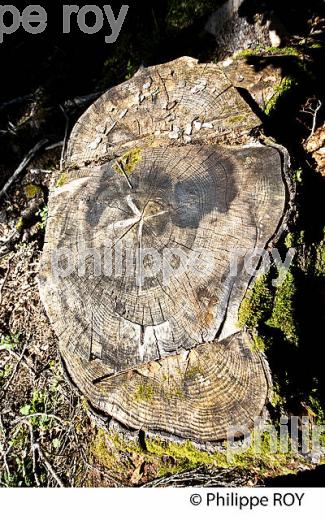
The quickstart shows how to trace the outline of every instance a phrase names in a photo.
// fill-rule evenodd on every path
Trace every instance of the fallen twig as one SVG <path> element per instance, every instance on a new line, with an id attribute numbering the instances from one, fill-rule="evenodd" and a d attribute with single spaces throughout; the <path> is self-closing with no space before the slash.
<path id="1" fill-rule="evenodd" d="M 45 147 L 45 151 L 49 151 L 63 146 L 63 141 L 59 141 L 59 142 L 54 143 Z"/>
<path id="2" fill-rule="evenodd" d="M 35 372 L 31 366 L 30 366 L 26 360 L 27 359 L 23 359 L 21 360 L 19 355 L 15 352 L 5 347 L 0 347 L 0 352 L 5 352 L 7 353 L 11 356 L 16 358 L 16 360 L 21 362 L 23 366 L 29 370 L 33 376 L 35 376 Z"/>
<path id="3" fill-rule="evenodd" d="M 1 451 L 4 463 L 4 466 L 8 476 L 9 478 L 11 474 L 7 460 L 7 453 L 5 449 L 5 447 L 4 445 Z M 3 423 L 2 416 L 0 413 L 0 427 L 3 433 L 3 436 L 5 440 L 5 443 L 7 443 L 6 435 L 6 431 Z"/>
<path id="4" fill-rule="evenodd" d="M 5 393 L 16 375 L 17 372 L 20 364 L 23 360 L 25 352 L 27 348 L 27 343 L 26 343 L 23 348 L 21 355 L 19 357 L 11 375 L 6 384 L 4 385 L 3 390 Z"/>
<path id="5" fill-rule="evenodd" d="M 31 169 L 29 170 L 31 174 L 35 175 L 44 174 L 51 174 L 52 172 L 52 170 L 40 169 Z"/>
<path id="6" fill-rule="evenodd" d="M 71 100 L 68 100 L 64 102 L 64 108 L 66 109 L 70 109 L 76 107 L 78 108 L 84 105 L 97 99 L 103 92 L 96 92 L 88 95 L 82 96 L 77 97 Z"/>
<path id="7" fill-rule="evenodd" d="M 36 144 L 27 154 L 24 158 L 23 160 L 0 192 L 0 198 L 7 193 L 8 190 L 15 181 L 20 174 L 26 167 L 35 156 L 39 150 L 46 145 L 48 141 L 47 139 L 43 139 Z"/>
<path id="8" fill-rule="evenodd" d="M 11 261 L 15 255 L 13 254 L 8 260 L 8 266 L 0 288 L 0 306 L 2 303 L 2 299 L 3 297 L 2 292 L 3 294 L 3 289 L 6 283 L 10 272 L 11 266 Z"/>
<path id="9" fill-rule="evenodd" d="M 63 488 L 64 486 L 63 482 L 62 481 L 53 468 L 50 463 L 46 456 L 44 454 L 39 444 L 37 443 L 33 446 L 38 450 L 39 456 L 47 470 L 56 482 L 58 486 Z"/>
<path id="10" fill-rule="evenodd" d="M 316 126 L 317 120 L 317 114 L 320 109 L 322 105 L 321 101 L 319 99 L 316 107 L 314 111 L 313 117 L 313 121 L 312 128 L 310 136 L 312 136 L 314 134 Z"/>
<path id="11" fill-rule="evenodd" d="M 28 427 L 30 432 L 30 439 L 32 455 L 32 468 L 34 477 L 37 487 L 40 487 L 40 482 L 37 473 L 36 454 L 35 456 L 36 451 L 36 447 L 37 445 L 34 440 L 34 433 L 32 425 L 27 421 L 24 422 L 26 423 Z"/>
<path id="12" fill-rule="evenodd" d="M 23 422 L 25 421 L 23 420 L 29 419 L 35 417 L 47 417 L 51 419 L 53 419 L 59 422 L 64 425 L 66 424 L 64 420 L 63 420 L 57 416 L 52 414 L 37 412 L 39 413 L 36 413 L 30 414 L 20 418 L 15 419 L 13 422 L 13 424 L 17 424 Z"/>
<path id="13" fill-rule="evenodd" d="M 62 171 L 63 170 L 64 158 L 66 147 L 67 140 L 68 136 L 69 126 L 69 118 L 64 109 L 60 104 L 60 108 L 66 120 L 65 132 L 62 149 L 60 163 L 60 171 Z"/>

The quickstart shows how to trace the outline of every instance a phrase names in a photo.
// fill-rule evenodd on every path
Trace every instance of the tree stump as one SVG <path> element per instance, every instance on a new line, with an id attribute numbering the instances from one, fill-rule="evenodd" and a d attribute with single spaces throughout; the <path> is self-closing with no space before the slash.
<path id="1" fill-rule="evenodd" d="M 41 297 L 59 341 L 61 353 L 71 378 L 93 405 L 129 427 L 194 439 L 203 442 L 224 439 L 232 424 L 252 428 L 254 419 L 261 414 L 270 389 L 270 375 L 263 355 L 252 351 L 248 335 L 237 327 L 238 309 L 252 278 L 242 262 L 245 255 L 265 248 L 277 232 L 286 210 L 286 187 L 282 155 L 278 148 L 251 141 L 250 132 L 261 123 L 216 64 L 199 64 L 193 58 L 182 58 L 173 62 L 141 70 L 131 79 L 107 92 L 90 107 L 76 124 L 69 141 L 64 171 L 50 195 L 48 222 L 39 278 Z M 258 254 L 251 258 L 251 267 L 256 268 L 261 258 Z"/>

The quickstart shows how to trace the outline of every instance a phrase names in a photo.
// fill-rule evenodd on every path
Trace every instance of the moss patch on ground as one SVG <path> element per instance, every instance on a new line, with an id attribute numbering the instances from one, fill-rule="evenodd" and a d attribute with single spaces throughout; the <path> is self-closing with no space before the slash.
<path id="1" fill-rule="evenodd" d="M 24 191 L 27 198 L 29 200 L 33 198 L 39 193 L 41 192 L 41 188 L 38 186 L 34 184 L 29 184 L 25 187 Z"/>
<path id="2" fill-rule="evenodd" d="M 114 468 L 117 473 L 121 474 L 127 472 L 131 474 L 134 470 L 134 462 L 141 460 L 141 464 L 150 466 L 150 470 L 153 478 L 161 477 L 195 469 L 204 466 L 212 468 L 235 468 L 248 469 L 260 476 L 271 476 L 290 473 L 295 464 L 301 459 L 289 449 L 287 454 L 281 446 L 275 430 L 275 436 L 271 436 L 269 432 L 253 433 L 248 443 L 236 448 L 227 448 L 226 442 L 218 451 L 212 452 L 201 450 L 189 441 L 180 442 L 164 441 L 158 438 L 151 438 L 146 440 L 146 446 L 143 450 L 138 442 L 124 439 L 119 433 L 108 433 L 105 429 L 100 429 L 93 441 L 90 454 L 92 461 L 96 460 L 100 465 L 108 470 Z"/>

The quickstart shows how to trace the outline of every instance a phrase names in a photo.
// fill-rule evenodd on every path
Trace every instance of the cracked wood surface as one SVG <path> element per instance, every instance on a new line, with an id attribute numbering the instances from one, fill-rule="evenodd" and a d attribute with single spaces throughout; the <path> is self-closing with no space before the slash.
<path id="1" fill-rule="evenodd" d="M 260 414 L 267 398 L 270 381 L 264 359 L 259 354 L 250 352 L 248 336 L 237 329 L 238 309 L 251 279 L 239 257 L 236 273 L 230 272 L 231 259 L 239 249 L 241 254 L 265 247 L 276 232 L 285 210 L 286 189 L 282 174 L 281 156 L 276 148 L 249 143 L 249 132 L 260 123 L 217 65 L 199 65 L 192 58 L 182 58 L 171 63 L 140 70 L 134 78 L 108 91 L 85 112 L 72 131 L 65 163 L 64 184 L 51 190 L 48 223 L 39 279 L 42 299 L 60 343 L 60 349 L 71 377 L 94 405 L 130 427 L 164 432 L 205 441 L 224 438 L 227 428 L 234 423 L 252 426 L 254 418 Z M 60 276 L 52 269 L 55 264 L 65 276 Z M 252 261 L 252 268 L 259 262 L 257 255 Z"/>

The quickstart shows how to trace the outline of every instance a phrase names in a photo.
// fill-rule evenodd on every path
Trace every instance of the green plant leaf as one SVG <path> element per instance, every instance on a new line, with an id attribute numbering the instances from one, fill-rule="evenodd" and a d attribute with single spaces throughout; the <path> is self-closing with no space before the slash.
<path id="1" fill-rule="evenodd" d="M 31 408 L 29 404 L 28 404 L 24 405 L 24 406 L 20 408 L 20 413 L 25 416 L 29 415 L 30 413 L 30 408 Z"/>

